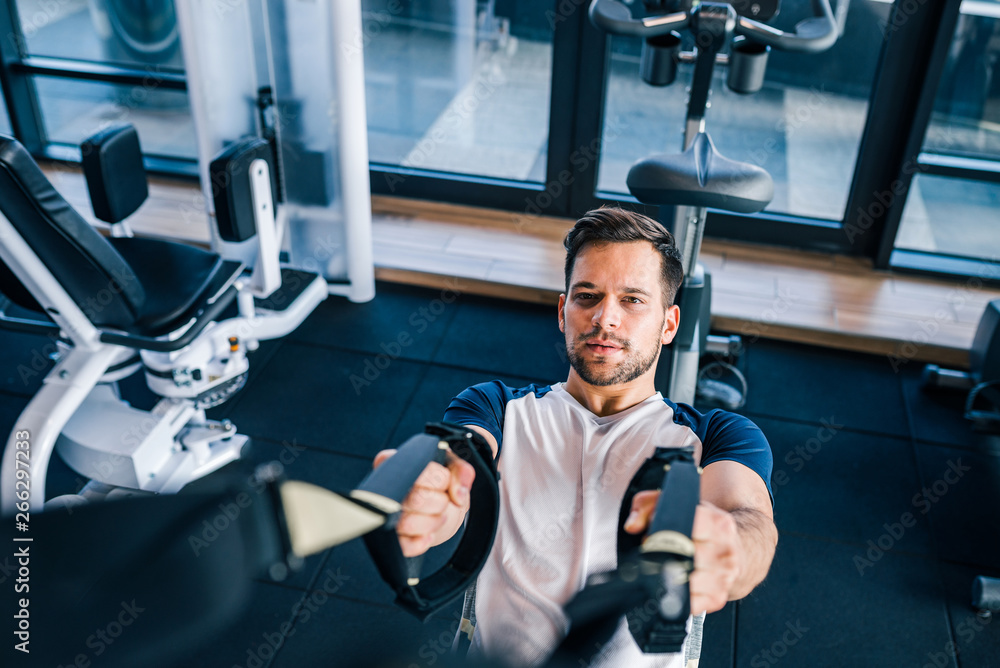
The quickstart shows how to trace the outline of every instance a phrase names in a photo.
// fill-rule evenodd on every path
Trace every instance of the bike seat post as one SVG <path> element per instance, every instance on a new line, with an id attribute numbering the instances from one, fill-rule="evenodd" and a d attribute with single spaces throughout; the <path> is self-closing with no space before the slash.
<path id="1" fill-rule="evenodd" d="M 723 3 L 702 3 L 693 12 L 691 30 L 695 39 L 696 57 L 688 103 L 683 150 L 688 149 L 697 135 L 705 130 L 705 117 L 709 102 L 713 73 L 718 53 L 725 47 L 735 29 L 736 13 L 732 5 Z M 682 264 L 687 276 L 693 277 L 697 269 L 697 262 L 704 231 L 706 212 L 704 208 L 693 209 L 678 207 L 675 216 L 674 233 L 682 251 Z"/>
<path id="2" fill-rule="evenodd" d="M 696 134 L 704 130 L 705 113 L 707 109 L 716 57 L 725 46 L 735 29 L 736 21 L 736 14 L 732 5 L 720 3 L 703 3 L 694 10 L 691 23 L 691 30 L 695 39 L 696 59 L 688 103 L 686 132 L 683 149 L 687 149 Z"/>

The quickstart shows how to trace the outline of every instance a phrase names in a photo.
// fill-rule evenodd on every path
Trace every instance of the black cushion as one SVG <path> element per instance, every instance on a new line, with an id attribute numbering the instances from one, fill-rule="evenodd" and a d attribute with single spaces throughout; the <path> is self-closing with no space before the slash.
<path id="1" fill-rule="evenodd" d="M 0 210 L 94 325 L 149 337 L 161 336 L 179 328 L 204 308 L 207 302 L 242 270 L 242 263 L 223 261 L 217 254 L 194 247 L 165 240 L 130 238 L 105 239 L 59 195 L 24 148 L 16 140 L 0 135 Z M 0 290 L 21 306 L 39 308 L 35 298 L 6 266 L 0 266 Z"/>
<path id="2" fill-rule="evenodd" d="M 95 216 L 99 219 L 112 224 L 121 221 L 138 209 L 148 196 L 148 186 L 138 136 L 133 126 L 126 124 L 112 126 L 90 137 L 81 144 L 82 166 Z"/>
<path id="3" fill-rule="evenodd" d="M 752 213 L 762 210 L 772 200 L 774 192 L 773 181 L 768 173 L 760 166 L 731 160 L 721 155 L 715 148 L 708 134 L 703 132 L 698 134 L 687 150 L 679 154 L 658 154 L 639 161 L 629 171 L 627 182 L 630 192 L 641 202 L 648 204 L 705 207 L 744 213 Z"/>
<path id="4" fill-rule="evenodd" d="M 146 301 L 134 327 L 129 331 L 146 336 L 157 336 L 172 331 L 185 323 L 203 302 L 218 289 L 218 278 L 224 282 L 231 278 L 232 272 L 222 272 L 224 262 L 218 254 L 187 245 L 147 238 L 110 238 L 111 244 L 133 268 L 136 278 L 146 291 Z M 240 263 L 233 263 L 233 268 L 238 268 Z"/>
<path id="5" fill-rule="evenodd" d="M 108 242 L 67 203 L 51 184 L 21 144 L 11 138 L 0 135 L 0 211 L 32 248 L 56 279 L 95 325 L 126 328 L 132 325 L 145 307 L 145 291 L 128 264 Z"/>
<path id="6" fill-rule="evenodd" d="M 251 189 L 251 165 L 259 158 L 267 163 L 270 177 L 272 201 L 270 210 L 275 211 L 274 197 L 278 193 L 272 148 L 268 142 L 259 138 L 248 138 L 232 144 L 223 151 L 210 163 L 209 170 L 218 231 L 221 239 L 228 242 L 242 242 L 256 235 L 256 214 Z"/>

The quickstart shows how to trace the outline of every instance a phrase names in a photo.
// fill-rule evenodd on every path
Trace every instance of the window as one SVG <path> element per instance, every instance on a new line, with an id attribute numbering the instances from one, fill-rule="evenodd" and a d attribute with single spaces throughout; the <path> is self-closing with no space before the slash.
<path id="1" fill-rule="evenodd" d="M 17 0 L 15 14 L 20 31 L 19 54 L 23 59 L 26 84 L 21 87 L 23 97 L 37 98 L 22 107 L 33 110 L 42 126 L 35 129 L 45 150 L 54 145 L 77 146 L 83 139 L 114 122 L 130 122 L 136 126 L 146 155 L 193 160 L 195 156 L 195 138 L 183 81 L 176 81 L 184 70 L 173 0 L 147 0 L 138 3 L 128 0 Z M 174 79 L 173 85 L 165 85 L 165 77 Z"/>
<path id="2" fill-rule="evenodd" d="M 5 104 L 0 97 L 0 134 L 11 135 L 12 133 L 12 129 L 8 113 Z"/>
<path id="3" fill-rule="evenodd" d="M 78 146 L 83 140 L 102 129 L 116 123 L 128 122 L 136 126 L 144 153 L 165 157 L 194 158 L 196 154 L 195 135 L 186 93 L 162 88 L 154 84 L 127 86 L 98 82 L 69 80 L 51 77 L 36 76 L 35 83 L 47 138 L 50 142 Z"/>
<path id="4" fill-rule="evenodd" d="M 139 2 L 128 0 L 16 0 L 25 55 L 111 64 L 142 69 L 149 67 L 170 69 L 177 72 L 184 71 L 173 0 L 146 0 Z"/>
<path id="5" fill-rule="evenodd" d="M 963 3 L 934 102 L 934 109 L 924 137 L 919 169 L 912 182 L 896 239 L 898 249 L 995 260 L 1000 254 L 1000 65 L 1000 2 L 976 0 Z"/>
<path id="6" fill-rule="evenodd" d="M 943 5 L 905 0 L 853 0 L 837 44 L 818 55 L 771 51 L 763 90 L 751 96 L 736 95 L 725 86 L 726 67 L 717 68 L 705 125 L 723 156 L 764 166 L 775 179 L 775 197 L 749 226 L 744 215 L 710 212 L 707 232 L 736 239 L 866 255 L 880 267 L 921 268 L 907 255 L 966 261 L 1000 255 L 1000 76 L 1000 0 L 967 0 Z M 680 152 L 692 65 L 683 63 L 673 86 L 654 89 L 639 77 L 640 40 L 602 34 L 586 17 L 590 0 L 361 0 L 372 192 L 508 209 L 515 224 L 536 215 L 574 216 L 602 202 L 630 200 L 624 180 L 632 163 L 655 152 Z M 0 5 L 0 51 L 9 109 L 0 109 L 0 132 L 17 126 L 20 139 L 36 154 L 71 160 L 77 143 L 113 121 L 135 123 L 152 168 L 194 175 L 196 153 L 174 0 L 16 0 Z M 812 13 L 812 0 L 783 0 L 773 26 L 787 31 Z M 897 183 L 907 186 L 891 204 L 871 199 Z M 644 5 L 637 0 L 622 0 L 638 14 Z M 918 168 L 902 179 L 903 161 Z M 847 0 L 831 0 L 836 11 L 847 7 Z M 278 0 L 266 0 L 275 12 L 283 6 Z"/>
<path id="7" fill-rule="evenodd" d="M 482 1 L 407 3 L 396 0 L 363 0 L 363 14 L 370 162 L 405 167 L 541 183 L 545 176 L 549 118 L 549 92 L 552 64 L 552 31 L 545 16 L 548 2 L 506 2 L 502 12 L 494 0 Z"/>
<path id="8" fill-rule="evenodd" d="M 920 174 L 916 174 L 911 184 L 895 246 L 901 249 L 987 259 L 1000 258 L 1000 183 Z"/>
<path id="9" fill-rule="evenodd" d="M 843 218 L 867 113 L 868 102 L 883 38 L 879 25 L 884 25 L 891 6 L 881 2 L 852 2 L 842 36 L 833 47 L 824 53 L 807 55 L 771 50 L 763 90 L 746 96 L 731 92 L 725 85 L 726 67 L 716 67 L 705 126 L 719 152 L 729 158 L 763 166 L 775 180 L 775 196 L 766 211 L 836 221 Z M 598 189 L 610 193 L 628 193 L 625 181 L 630 164 L 655 152 L 681 151 L 687 96 L 694 65 L 680 65 L 677 81 L 669 87 L 655 88 L 645 84 L 639 76 L 640 39 L 614 37 L 605 105 L 603 140 Z M 813 15 L 808 0 L 784 0 L 772 26 L 791 31 L 797 21 Z M 691 38 L 688 32 L 681 47 L 689 51 Z"/>

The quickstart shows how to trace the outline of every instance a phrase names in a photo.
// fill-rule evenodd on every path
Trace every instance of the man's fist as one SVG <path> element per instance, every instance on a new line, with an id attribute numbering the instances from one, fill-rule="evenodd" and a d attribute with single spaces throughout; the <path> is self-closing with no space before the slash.
<path id="1" fill-rule="evenodd" d="M 742 545 L 735 520 L 732 514 L 706 501 L 701 501 L 696 510 L 692 536 L 695 547 L 694 569 L 689 582 L 691 613 L 697 615 L 704 611 L 714 612 L 724 607 L 730 598 L 733 586 L 741 572 L 741 561 L 744 557 Z M 660 491 L 642 491 L 634 496 L 630 514 L 624 526 L 626 532 L 638 534 L 647 530 L 659 497 Z"/>
<path id="2" fill-rule="evenodd" d="M 471 464 L 449 452 L 447 466 L 432 462 L 426 467 L 403 502 L 402 510 L 396 529 L 404 556 L 409 557 L 421 555 L 431 547 L 442 543 L 455 534 L 464 519 L 470 504 L 470 490 L 475 477 L 475 471 Z M 391 449 L 379 452 L 374 459 L 373 468 L 377 468 L 397 451 Z"/>

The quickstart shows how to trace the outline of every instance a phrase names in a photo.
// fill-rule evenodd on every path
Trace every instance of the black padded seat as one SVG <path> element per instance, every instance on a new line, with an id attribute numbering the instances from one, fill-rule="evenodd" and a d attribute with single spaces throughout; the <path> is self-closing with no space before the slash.
<path id="1" fill-rule="evenodd" d="M 131 277 L 131 269 L 114 249 L 57 192 L 22 145 L 12 138 L 0 136 L 0 211 L 35 252 L 57 280 L 81 308 L 102 290 L 118 287 L 118 277 Z M 124 327 L 133 323 L 145 299 L 145 293 L 139 281 L 123 280 L 119 289 L 113 289 L 114 297 L 95 314 L 92 322 L 98 326 Z M 16 294 L 7 294 L 15 300 Z"/>
<path id="2" fill-rule="evenodd" d="M 168 241 L 147 239 L 105 239 L 62 198 L 21 144 L 12 138 L 0 135 L 0 211 L 24 239 L 64 289 L 95 326 L 121 330 L 130 334 L 150 337 L 161 336 L 182 326 L 242 270 L 241 263 L 223 261 L 218 255 L 193 247 Z M 6 265 L 0 265 L 0 290 L 19 306 L 41 311 L 37 302 Z"/>
<path id="3" fill-rule="evenodd" d="M 148 238 L 110 238 L 109 242 L 132 268 L 136 278 L 145 291 L 146 298 L 135 324 L 127 331 L 144 336 L 159 336 L 175 330 L 196 315 L 205 302 L 217 293 L 242 270 L 242 263 L 222 260 L 218 254 L 187 245 Z"/>
<path id="4" fill-rule="evenodd" d="M 771 176 L 761 166 L 730 160 L 719 153 L 707 133 L 700 132 L 687 150 L 678 154 L 657 154 L 639 161 L 633 165 L 628 174 L 627 183 L 630 192 L 644 204 L 706 207 L 741 213 L 755 213 L 766 207 L 773 197 L 774 188 Z"/>

